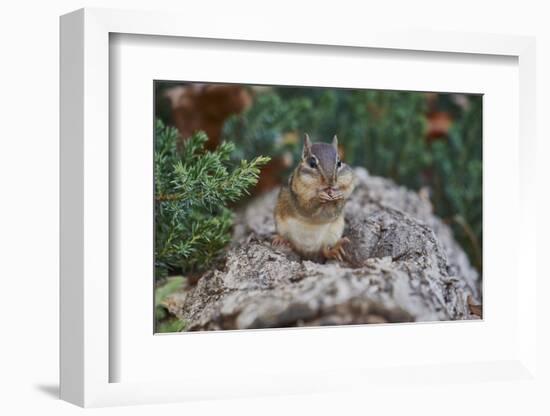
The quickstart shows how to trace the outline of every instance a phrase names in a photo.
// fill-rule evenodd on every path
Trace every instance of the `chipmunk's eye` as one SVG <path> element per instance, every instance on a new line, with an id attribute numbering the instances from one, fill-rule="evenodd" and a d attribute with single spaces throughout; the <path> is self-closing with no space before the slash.
<path id="1" fill-rule="evenodd" d="M 317 166 L 316 160 L 312 157 L 313 158 L 310 158 L 308 162 L 310 167 L 312 168 L 316 168 Z"/>
<path id="2" fill-rule="evenodd" d="M 337 168 L 340 168 L 342 165 L 342 163 L 339 159 L 337 163 Z"/>

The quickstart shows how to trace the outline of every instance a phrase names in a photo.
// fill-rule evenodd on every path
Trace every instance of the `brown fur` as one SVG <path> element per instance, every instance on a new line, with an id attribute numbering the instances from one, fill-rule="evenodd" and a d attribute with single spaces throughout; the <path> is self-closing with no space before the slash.
<path id="1" fill-rule="evenodd" d="M 281 189 L 275 210 L 275 219 L 279 237 L 288 240 L 297 252 L 306 257 L 310 257 L 324 253 L 328 253 L 333 246 L 337 245 L 342 236 L 344 225 L 343 210 L 346 200 L 352 192 L 354 185 L 353 172 L 350 167 L 344 164 L 338 169 L 337 165 L 338 161 L 337 142 L 335 137 L 332 145 L 321 143 L 311 144 L 307 135 L 301 161 L 292 174 L 288 185 Z M 310 166 L 311 161 L 315 161 L 315 169 Z"/>

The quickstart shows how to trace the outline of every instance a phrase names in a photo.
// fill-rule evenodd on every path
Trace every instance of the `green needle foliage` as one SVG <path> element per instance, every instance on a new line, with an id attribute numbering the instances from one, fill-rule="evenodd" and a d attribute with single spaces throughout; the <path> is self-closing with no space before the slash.
<path id="1" fill-rule="evenodd" d="M 230 240 L 230 231 L 232 224 L 232 213 L 228 206 L 248 194 L 250 188 L 257 184 L 261 166 L 269 161 L 268 157 L 259 156 L 250 161 L 242 160 L 236 164 L 230 159 L 236 147 L 232 143 L 224 142 L 214 151 L 205 151 L 204 146 L 208 139 L 205 133 L 199 132 L 186 140 L 180 153 L 176 147 L 178 133 L 176 129 L 165 126 L 161 121 L 157 121 L 155 132 L 155 154 L 154 158 L 155 180 L 155 274 L 157 279 L 166 276 L 170 270 L 178 270 L 185 273 L 205 269 L 213 263 Z"/>

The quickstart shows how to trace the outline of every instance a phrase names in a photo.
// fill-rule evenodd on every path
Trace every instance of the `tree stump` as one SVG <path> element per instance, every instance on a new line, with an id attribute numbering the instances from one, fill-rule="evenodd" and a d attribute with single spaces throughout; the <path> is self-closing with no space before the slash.
<path id="1" fill-rule="evenodd" d="M 208 330 L 286 327 L 476 319 L 470 306 L 481 304 L 481 280 L 465 254 L 453 238 L 450 228 L 433 214 L 430 202 L 417 193 L 396 185 L 388 179 L 371 176 L 363 168 L 356 168 L 357 186 L 345 208 L 346 224 L 344 235 L 349 238 L 346 262 L 329 261 L 323 264 L 304 260 L 290 250 L 271 247 L 270 240 L 275 231 L 273 212 L 278 190 L 273 191 L 252 201 L 236 218 L 233 240 L 227 252 L 224 267 L 206 272 L 197 283 L 172 297 L 168 302 L 170 311 L 185 322 L 187 330 Z"/>

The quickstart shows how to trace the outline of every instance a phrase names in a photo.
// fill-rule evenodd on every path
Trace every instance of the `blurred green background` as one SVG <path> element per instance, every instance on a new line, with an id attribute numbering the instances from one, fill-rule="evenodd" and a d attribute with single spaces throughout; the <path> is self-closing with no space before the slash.
<path id="1" fill-rule="evenodd" d="M 197 105 L 184 108 L 180 103 L 189 84 L 169 82 L 157 82 L 155 86 L 157 94 L 157 116 L 167 124 L 178 126 L 177 115 L 186 112 L 189 118 L 199 118 L 208 111 L 220 113 L 222 129 L 218 141 L 227 140 L 236 144 L 235 158 L 249 160 L 259 155 L 272 156 L 272 169 L 266 169 L 271 180 L 262 177 L 257 194 L 274 183 L 284 180 L 292 168 L 301 148 L 301 138 L 306 131 L 315 140 L 329 140 L 337 133 L 347 164 L 364 167 L 372 174 L 386 177 L 413 190 L 424 189 L 428 191 L 436 214 L 452 227 L 456 238 L 469 255 L 472 263 L 481 271 L 482 267 L 482 95 L 440 93 L 288 87 L 230 86 L 249 98 L 232 100 L 219 92 L 211 97 L 202 97 L 203 102 L 209 100 L 217 102 L 201 104 L 201 98 L 195 98 Z M 166 99 L 167 91 L 181 88 L 180 101 Z M 192 84 L 201 85 L 206 92 L 209 84 Z M 216 85 L 222 92 L 225 85 Z M 236 94 L 234 89 L 227 94 Z"/>
<path id="2" fill-rule="evenodd" d="M 482 272 L 482 95 L 325 88 L 251 86 L 223 84 L 192 84 L 156 81 L 155 86 L 155 116 L 167 125 L 176 127 L 183 139 L 201 129 L 209 136 L 208 149 L 216 149 L 222 141 L 230 141 L 236 145 L 231 157 L 236 161 L 243 159 L 250 160 L 260 155 L 270 156 L 272 160 L 263 169 L 258 183 L 252 194 L 266 192 L 285 181 L 300 155 L 303 133 L 308 133 L 314 141 L 328 141 L 337 133 L 344 159 L 349 165 L 366 167 L 370 174 L 389 178 L 400 184 L 428 195 L 437 215 L 452 228 L 456 239 L 467 253 L 472 264 Z"/>

